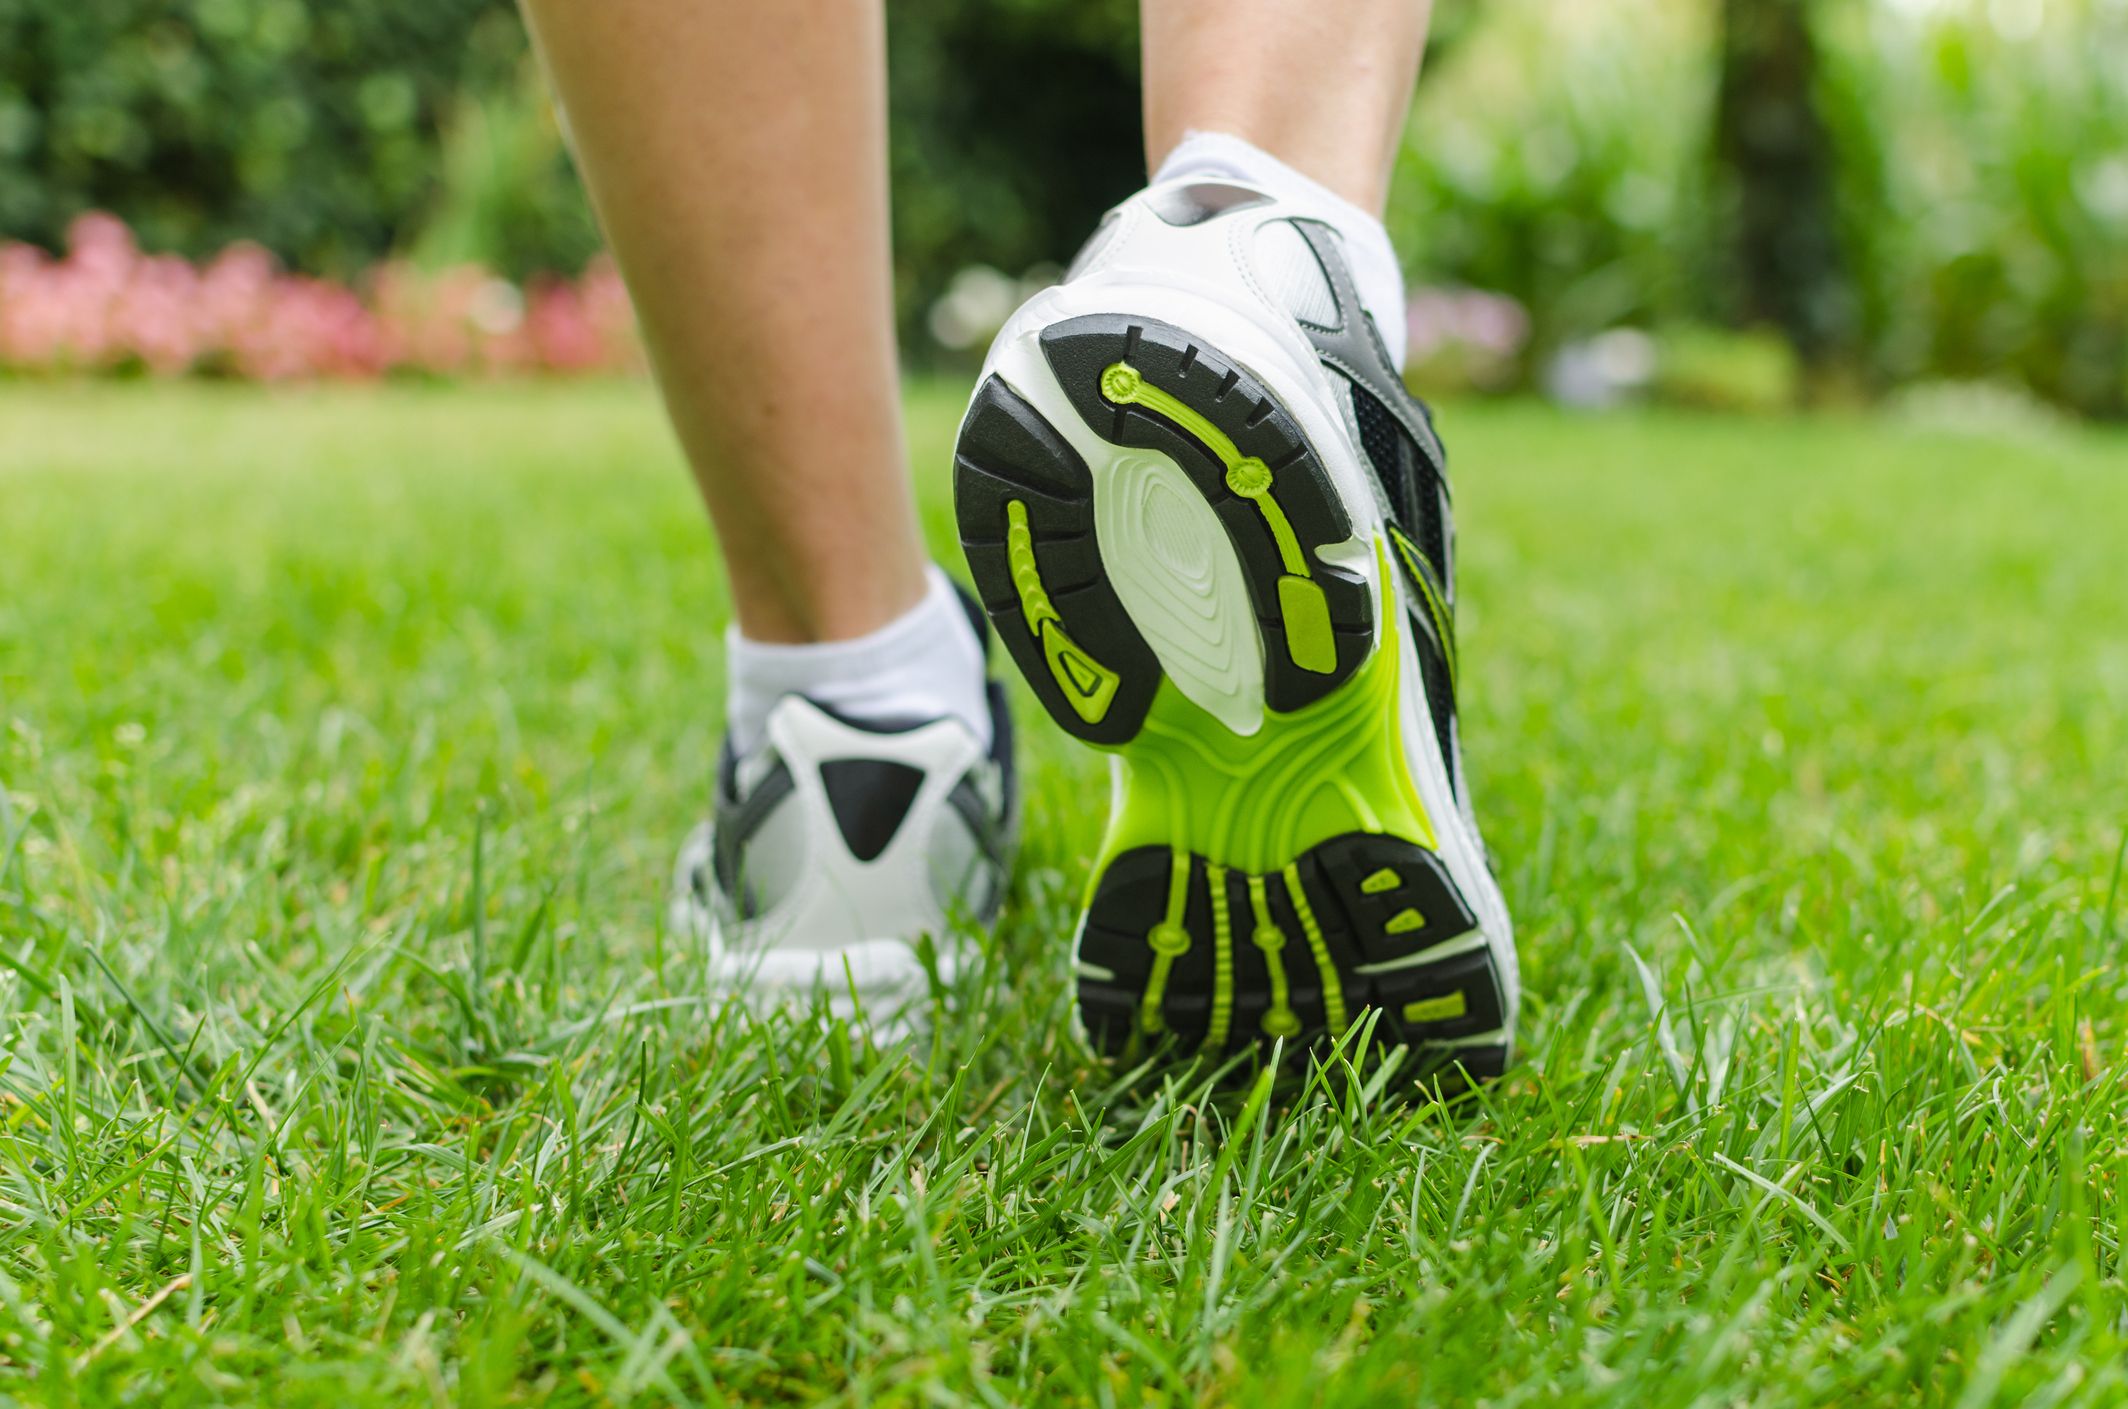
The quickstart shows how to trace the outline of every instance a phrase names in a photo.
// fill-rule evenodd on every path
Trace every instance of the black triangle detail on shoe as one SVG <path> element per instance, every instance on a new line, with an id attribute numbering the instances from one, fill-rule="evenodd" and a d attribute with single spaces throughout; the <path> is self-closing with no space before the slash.
<path id="1" fill-rule="evenodd" d="M 923 784 L 925 773 L 914 766 L 883 759 L 839 759 L 820 763 L 819 771 L 837 826 L 851 852 L 859 861 L 868 862 L 877 858 L 889 845 Z"/>
<path id="2" fill-rule="evenodd" d="M 1064 652 L 1059 655 L 1058 660 L 1068 674 L 1074 686 L 1084 695 L 1091 696 L 1100 684 L 1099 678 L 1086 658 L 1071 652 Z"/>

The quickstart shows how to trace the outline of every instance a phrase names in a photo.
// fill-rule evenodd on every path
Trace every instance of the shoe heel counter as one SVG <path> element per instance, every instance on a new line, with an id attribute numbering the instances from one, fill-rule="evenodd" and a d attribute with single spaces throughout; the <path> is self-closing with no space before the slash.
<path id="1" fill-rule="evenodd" d="M 1000 801 L 1001 783 L 985 781 L 999 768 L 964 725 L 948 718 L 900 728 L 869 728 L 796 695 L 778 704 L 768 720 L 769 743 L 792 780 L 788 794 L 748 840 L 737 862 L 738 893 L 753 903 L 744 927 L 752 944 L 804 949 L 834 949 L 858 942 L 941 933 L 970 884 L 988 879 L 976 869 L 1001 849 L 979 827 Z M 1002 885 L 1001 876 L 983 887 L 986 906 Z"/>

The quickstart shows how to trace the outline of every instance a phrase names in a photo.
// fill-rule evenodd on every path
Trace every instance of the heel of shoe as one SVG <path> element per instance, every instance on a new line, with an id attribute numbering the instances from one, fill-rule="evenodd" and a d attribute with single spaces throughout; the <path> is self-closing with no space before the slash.
<path id="1" fill-rule="evenodd" d="M 1135 737 L 1164 678 L 1236 732 L 1248 733 L 1265 711 L 1297 711 L 1338 690 L 1373 652 L 1376 620 L 1372 525 L 1355 522 L 1300 423 L 1242 366 L 1169 324 L 1117 314 L 1093 314 L 1051 323 L 982 384 L 964 422 L 956 452 L 956 503 L 963 546 L 982 599 L 1008 649 L 1059 726 L 1089 743 L 1116 745 Z"/>

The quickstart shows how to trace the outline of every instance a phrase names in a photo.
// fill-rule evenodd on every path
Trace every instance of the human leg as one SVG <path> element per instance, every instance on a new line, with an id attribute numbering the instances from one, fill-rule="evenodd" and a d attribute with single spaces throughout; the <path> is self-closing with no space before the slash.
<path id="1" fill-rule="evenodd" d="M 1231 134 L 1277 158 L 1378 217 L 1418 73 L 1430 16 L 1430 0 L 1349 0 L 1333 6 L 1288 0 L 1143 0 L 1142 13 L 1145 129 L 1149 171 L 1157 168 L 1191 131 Z"/>
<path id="2" fill-rule="evenodd" d="M 995 904 L 1007 799 L 997 706 L 986 689 L 982 641 L 943 577 L 926 564 L 904 460 L 887 227 L 883 13 L 877 0 L 524 0 L 529 21 L 558 94 L 584 178 L 638 310 L 670 415 L 710 511 L 738 618 L 727 657 L 729 746 L 717 785 L 717 821 L 684 851 L 676 913 L 754 951 L 747 959 L 792 986 L 907 977 L 913 960 L 901 941 L 942 926 L 946 904 L 973 895 L 977 910 Z M 980 806 L 948 805 L 963 781 L 980 793 Z"/>
<path id="3" fill-rule="evenodd" d="M 718 532 L 740 629 L 755 642 L 805 642 L 860 635 L 883 625 L 921 600 L 925 562 L 904 465 L 887 231 L 883 20 L 880 5 L 859 0 L 789 0 L 770 6 L 725 0 L 526 0 L 526 10 L 561 102 L 589 190 L 638 308 L 667 402 Z"/>

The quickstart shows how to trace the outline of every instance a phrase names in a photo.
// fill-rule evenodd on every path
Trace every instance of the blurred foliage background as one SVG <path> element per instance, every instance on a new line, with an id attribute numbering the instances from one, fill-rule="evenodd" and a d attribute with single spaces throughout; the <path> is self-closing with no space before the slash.
<path id="1" fill-rule="evenodd" d="M 1414 280 L 1418 375 L 1486 390 L 1542 386 L 1567 399 L 1600 402 L 1624 391 L 1730 406 L 1861 398 L 1929 384 L 1979 388 L 2101 416 L 2128 414 L 2128 0 L 1443 0 L 1389 215 Z M 56 248 L 70 219 L 89 208 L 119 214 L 147 247 L 202 258 L 239 237 L 260 241 L 296 269 L 346 279 L 387 255 L 434 267 L 477 262 L 515 279 L 580 269 L 598 242 L 514 12 L 494 0 L 0 0 L 0 236 Z M 1102 210 L 1140 181 L 1135 10 L 1130 0 L 897 0 L 889 5 L 899 300 L 906 345 L 916 360 L 964 360 L 1021 287 L 1065 261 Z"/>

